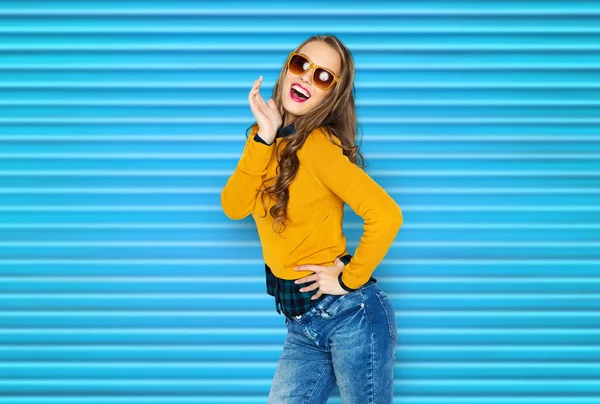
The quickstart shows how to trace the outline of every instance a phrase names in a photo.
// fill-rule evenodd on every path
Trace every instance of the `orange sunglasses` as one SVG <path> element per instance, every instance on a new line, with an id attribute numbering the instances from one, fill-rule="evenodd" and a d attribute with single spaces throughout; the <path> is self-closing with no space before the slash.
<path id="1" fill-rule="evenodd" d="M 301 75 L 314 68 L 313 75 L 313 83 L 319 88 L 323 90 L 329 89 L 334 83 L 339 82 L 339 78 L 330 70 L 324 67 L 314 64 L 306 55 L 291 51 L 287 63 L 289 71 L 296 75 Z"/>

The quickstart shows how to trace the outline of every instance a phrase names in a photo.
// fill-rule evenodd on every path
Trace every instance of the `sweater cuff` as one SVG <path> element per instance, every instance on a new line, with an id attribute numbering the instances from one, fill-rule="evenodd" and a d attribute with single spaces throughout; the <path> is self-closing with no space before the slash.
<path id="1" fill-rule="evenodd" d="M 342 281 L 342 276 L 344 272 L 342 270 L 338 276 L 338 280 L 341 287 L 345 290 L 349 292 L 350 292 L 360 289 L 358 288 L 352 288 L 344 284 L 343 279 Z"/>
<path id="2" fill-rule="evenodd" d="M 262 143 L 266 145 L 273 145 L 273 143 L 268 143 L 259 136 L 257 132 L 254 136 L 254 140 L 258 142 Z"/>

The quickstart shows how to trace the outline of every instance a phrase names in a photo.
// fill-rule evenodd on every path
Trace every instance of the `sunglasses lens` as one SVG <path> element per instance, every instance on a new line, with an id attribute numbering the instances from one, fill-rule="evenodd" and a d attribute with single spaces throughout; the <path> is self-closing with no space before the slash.
<path id="1" fill-rule="evenodd" d="M 329 87 L 333 81 L 333 75 L 331 74 L 327 71 L 323 69 L 319 68 L 317 68 L 314 75 L 314 81 L 315 85 L 323 89 L 325 89 Z"/>
<path id="2" fill-rule="evenodd" d="M 302 74 L 309 68 L 310 64 L 305 58 L 299 55 L 293 55 L 290 61 L 289 68 L 290 71 L 294 74 L 298 75 Z"/>

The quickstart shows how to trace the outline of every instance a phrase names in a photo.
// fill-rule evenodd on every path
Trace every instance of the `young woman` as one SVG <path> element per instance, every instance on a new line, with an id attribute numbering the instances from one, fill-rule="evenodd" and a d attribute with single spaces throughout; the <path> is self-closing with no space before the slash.
<path id="1" fill-rule="evenodd" d="M 310 37 L 289 54 L 274 88 L 273 95 L 266 103 L 259 93 L 262 77 L 256 80 L 248 96 L 250 107 L 256 121 L 251 127 L 241 158 L 221 194 L 221 203 L 226 216 L 238 220 L 251 214 L 256 223 L 265 261 L 267 292 L 275 297 L 277 311 L 285 315 L 287 335 L 269 394 L 269 404 L 325 403 L 337 383 L 344 404 L 389 404 L 393 398 L 393 373 L 397 336 L 397 324 L 394 310 L 387 295 L 371 275 L 387 253 L 403 222 L 401 209 L 389 195 L 356 164 L 359 151 L 355 143 L 357 129 L 354 100 L 354 66 L 351 53 L 337 37 L 329 35 Z M 364 221 L 364 231 L 354 256 L 348 253 L 342 227 L 344 202 L 348 204 Z"/>

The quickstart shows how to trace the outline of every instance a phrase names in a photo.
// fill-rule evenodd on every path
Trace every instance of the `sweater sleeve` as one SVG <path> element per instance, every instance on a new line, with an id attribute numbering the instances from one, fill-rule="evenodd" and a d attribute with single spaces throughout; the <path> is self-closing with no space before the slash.
<path id="1" fill-rule="evenodd" d="M 272 145 L 273 143 L 274 142 L 270 143 L 265 143 L 267 142 L 263 140 L 258 134 L 257 132 L 254 136 L 254 140 L 261 143 L 268 145 Z"/>
<path id="2" fill-rule="evenodd" d="M 235 220 L 239 220 L 244 218 L 252 212 L 257 194 L 267 170 L 267 166 L 270 160 L 274 147 L 274 142 L 270 145 L 256 140 L 255 135 L 258 131 L 258 126 L 255 125 L 246 141 L 244 149 L 235 169 L 232 175 L 230 176 L 221 192 L 221 205 L 224 212 L 228 217 Z"/>
<path id="3" fill-rule="evenodd" d="M 300 150 L 309 169 L 315 177 L 350 206 L 364 221 L 364 230 L 357 248 L 351 260 L 345 267 L 339 278 L 340 284 L 345 290 L 354 290 L 366 283 L 387 253 L 403 223 L 403 217 L 399 205 L 362 169 L 350 161 L 348 157 L 343 154 L 340 140 L 332 136 L 337 145 L 332 143 L 319 128 L 310 134 Z"/>

